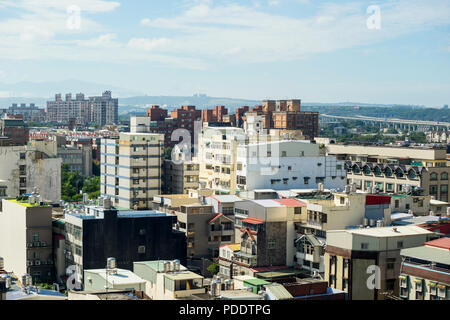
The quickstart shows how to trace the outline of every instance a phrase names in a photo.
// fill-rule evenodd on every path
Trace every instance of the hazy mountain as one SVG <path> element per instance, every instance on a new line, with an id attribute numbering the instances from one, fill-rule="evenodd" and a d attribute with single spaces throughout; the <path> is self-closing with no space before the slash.
<path id="1" fill-rule="evenodd" d="M 21 82 L 13 84 L 8 84 L 0 83 L 0 97 L 4 98 L 17 97 L 27 98 L 34 97 L 44 98 L 44 101 L 52 97 L 57 93 L 62 93 L 63 97 L 67 93 L 71 93 L 74 95 L 77 93 L 83 93 L 87 96 L 101 95 L 101 93 L 107 90 L 112 91 L 115 97 L 127 97 L 131 96 L 142 95 L 143 92 L 103 84 L 99 84 L 85 81 L 69 79 L 69 80 L 50 82 Z"/>
<path id="2" fill-rule="evenodd" d="M 7 108 L 13 103 L 34 103 L 40 107 L 45 107 L 48 100 L 53 99 L 56 93 L 60 93 L 64 96 L 67 93 L 72 93 L 74 97 L 76 93 L 84 93 L 86 97 L 99 95 L 106 90 L 112 91 L 113 97 L 119 97 L 120 114 L 132 112 L 141 112 L 151 105 L 158 105 L 166 107 L 169 109 L 177 108 L 183 105 L 196 105 L 199 109 L 210 108 L 217 105 L 224 105 L 233 113 L 235 108 L 246 105 L 250 107 L 261 104 L 262 100 L 254 100 L 231 98 L 224 98 L 212 97 L 202 94 L 198 94 L 191 96 L 150 96 L 135 90 L 78 80 L 70 79 L 65 81 L 43 82 L 21 82 L 13 84 L 4 84 L 0 83 L 0 109 Z M 303 106 L 308 107 L 320 106 L 335 107 L 347 106 L 372 107 L 401 107 L 403 106 L 393 104 L 387 105 L 352 102 L 327 103 L 313 102 L 302 102 Z"/>

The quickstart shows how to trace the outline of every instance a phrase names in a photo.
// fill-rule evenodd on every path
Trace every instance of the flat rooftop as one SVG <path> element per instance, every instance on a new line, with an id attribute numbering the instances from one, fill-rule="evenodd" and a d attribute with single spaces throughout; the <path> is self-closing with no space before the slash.
<path id="1" fill-rule="evenodd" d="M 385 237 L 394 237 L 409 236 L 423 234 L 432 234 L 433 232 L 427 230 L 417 226 L 412 225 L 412 226 L 383 227 L 371 228 L 359 229 L 355 229 L 345 230 L 345 232 L 366 236 L 376 237 L 380 238 Z M 331 230 L 327 232 L 340 232 L 338 231 Z"/>
<path id="2" fill-rule="evenodd" d="M 85 278 L 88 278 L 87 273 L 92 273 L 96 274 L 105 279 L 106 279 L 106 275 L 107 276 L 109 282 L 113 284 L 128 284 L 145 283 L 145 280 L 141 278 L 132 272 L 128 270 L 122 269 L 116 269 L 117 273 L 113 274 L 113 273 L 106 274 L 106 269 L 92 269 L 88 270 L 84 270 Z"/>

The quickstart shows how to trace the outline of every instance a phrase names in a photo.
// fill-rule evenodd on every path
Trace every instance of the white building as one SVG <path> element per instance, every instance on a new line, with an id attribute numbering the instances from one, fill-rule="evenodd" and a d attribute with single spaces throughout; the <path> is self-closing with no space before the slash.
<path id="1" fill-rule="evenodd" d="M 132 291 L 145 292 L 146 284 L 145 280 L 144 280 L 137 275 L 132 272 L 128 270 L 120 269 L 109 270 L 105 269 L 94 269 L 90 270 L 84 270 L 84 287 L 86 291 L 91 291 L 108 289 L 121 290 L 128 290 Z"/>
<path id="2" fill-rule="evenodd" d="M 320 183 L 324 184 L 325 188 L 333 189 L 344 189 L 347 173 L 344 167 L 344 162 L 336 160 L 335 156 L 325 156 L 321 154 L 319 145 L 302 140 L 286 140 L 281 136 L 262 133 L 254 128 L 259 122 L 255 122 L 245 131 L 239 128 L 205 127 L 199 137 L 199 146 L 197 159 L 200 164 L 199 180 L 201 188 L 208 188 L 215 189 L 217 194 L 233 194 L 237 192 L 258 189 L 305 189 L 317 188 Z"/>
<path id="3" fill-rule="evenodd" d="M 162 261 L 134 262 L 133 270 L 135 274 L 146 280 L 146 295 L 153 300 L 181 300 L 189 297 L 195 294 L 203 294 L 207 292 L 203 284 L 203 277 L 195 273 L 188 271 L 185 267 L 178 264 L 178 267 L 174 267 L 174 261 Z"/>
<path id="4" fill-rule="evenodd" d="M 292 140 L 264 143 L 241 145 L 237 147 L 237 189 L 247 191 L 257 189 L 273 189 L 277 190 L 284 189 L 306 189 L 317 188 L 320 183 L 324 184 L 325 188 L 332 189 L 343 189 L 346 183 L 346 172 L 343 161 L 339 161 L 333 156 L 320 156 L 319 145 L 309 143 L 308 141 Z"/>

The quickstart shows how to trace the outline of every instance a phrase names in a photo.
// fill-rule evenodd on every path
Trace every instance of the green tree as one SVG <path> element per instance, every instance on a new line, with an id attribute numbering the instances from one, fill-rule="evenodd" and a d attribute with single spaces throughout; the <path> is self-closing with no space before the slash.
<path id="1" fill-rule="evenodd" d="M 215 263 L 213 263 L 209 265 L 207 269 L 212 275 L 216 275 L 219 271 L 219 264 Z"/>
<path id="2" fill-rule="evenodd" d="M 164 150 L 165 159 L 167 160 L 171 160 L 171 156 L 173 148 L 171 147 L 166 147 Z"/>

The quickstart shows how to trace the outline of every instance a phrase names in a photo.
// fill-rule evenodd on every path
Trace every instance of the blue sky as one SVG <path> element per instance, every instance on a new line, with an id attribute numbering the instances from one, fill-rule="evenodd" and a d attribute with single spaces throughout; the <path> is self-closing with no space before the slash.
<path id="1" fill-rule="evenodd" d="M 325 1 L 317 0 L 257 0 L 253 1 L 187 0 L 162 1 L 150 0 L 0 0 L 0 83 L 14 83 L 24 81 L 40 82 L 76 79 L 130 89 L 151 95 L 191 95 L 199 92 L 214 96 L 256 99 L 299 98 L 311 102 L 332 102 L 353 101 L 375 103 L 423 104 L 429 106 L 441 106 L 450 102 L 450 0 Z M 373 10 L 368 10 L 369 6 L 378 6 L 380 29 L 368 28 L 367 20 L 372 21 Z M 78 28 L 76 16 L 66 10 L 74 5 L 80 9 L 80 23 Z M 0 97 L 9 95 L 0 88 Z"/>

